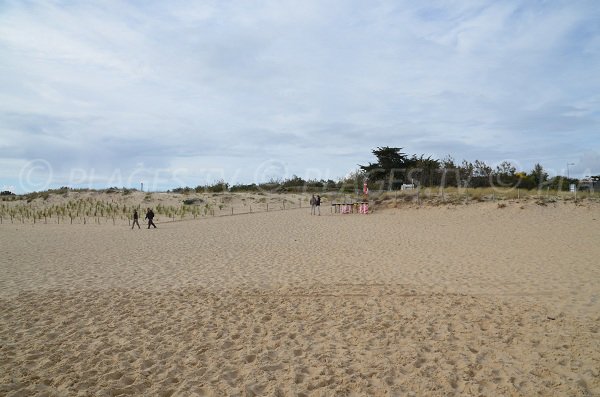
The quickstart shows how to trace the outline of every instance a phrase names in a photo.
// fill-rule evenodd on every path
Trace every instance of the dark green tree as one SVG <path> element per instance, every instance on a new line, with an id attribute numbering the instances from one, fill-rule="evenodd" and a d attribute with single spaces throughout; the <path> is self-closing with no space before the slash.
<path id="1" fill-rule="evenodd" d="M 414 164 L 413 160 L 404 153 L 401 152 L 402 148 L 390 147 L 378 147 L 371 152 L 377 157 L 377 162 L 366 165 L 359 165 L 360 169 L 365 173 L 369 181 L 380 182 L 382 189 L 398 189 L 400 185 L 406 181 L 406 176 L 407 172 Z"/>
<path id="2" fill-rule="evenodd" d="M 514 186 L 518 181 L 516 174 L 516 168 L 511 162 L 507 161 L 502 161 L 496 168 L 494 172 L 494 177 L 493 182 L 495 186 L 501 187 L 505 187 Z"/>
<path id="3" fill-rule="evenodd" d="M 441 160 L 441 174 L 442 172 L 440 183 L 446 186 L 454 186 L 454 187 L 458 186 L 458 168 L 453 157 L 449 154 Z"/>
<path id="4" fill-rule="evenodd" d="M 473 172 L 471 184 L 472 187 L 489 187 L 491 183 L 492 173 L 493 175 L 493 169 L 483 161 L 475 160 L 473 167 Z"/>
<path id="5" fill-rule="evenodd" d="M 412 167 L 407 175 L 407 182 L 416 183 L 421 186 L 430 187 L 439 184 L 441 172 L 440 171 L 440 161 L 431 157 L 425 157 L 422 154 L 419 158 L 414 154 L 411 159 L 411 163 Z"/>
<path id="6" fill-rule="evenodd" d="M 547 180 L 548 179 L 548 175 L 545 171 L 542 165 L 538 163 L 536 163 L 533 169 L 530 174 L 534 182 L 536 187 L 540 188 Z"/>
<path id="7" fill-rule="evenodd" d="M 467 187 L 471 186 L 471 180 L 474 174 L 474 165 L 470 162 L 464 159 L 459 167 L 460 182 L 462 187 Z"/>

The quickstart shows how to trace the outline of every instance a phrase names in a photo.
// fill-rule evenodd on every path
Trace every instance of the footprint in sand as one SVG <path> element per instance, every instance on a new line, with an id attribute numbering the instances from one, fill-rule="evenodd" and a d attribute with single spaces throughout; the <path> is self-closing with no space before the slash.
<path id="1" fill-rule="evenodd" d="M 421 366 L 427 361 L 423 358 L 417 358 L 414 365 L 417 368 L 421 368 Z"/>

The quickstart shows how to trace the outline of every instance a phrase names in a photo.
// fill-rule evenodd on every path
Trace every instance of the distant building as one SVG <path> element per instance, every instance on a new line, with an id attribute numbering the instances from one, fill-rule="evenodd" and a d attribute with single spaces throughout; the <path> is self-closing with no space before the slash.
<path id="1" fill-rule="evenodd" d="M 600 175 L 596 176 L 594 176 L 586 177 L 580 180 L 579 179 L 578 190 L 588 190 L 593 192 L 598 191 L 600 191 Z"/>

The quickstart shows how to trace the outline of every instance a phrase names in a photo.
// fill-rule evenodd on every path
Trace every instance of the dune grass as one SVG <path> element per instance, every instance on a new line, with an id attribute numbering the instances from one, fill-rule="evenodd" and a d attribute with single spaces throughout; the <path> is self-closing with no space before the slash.
<path id="1" fill-rule="evenodd" d="M 54 199 L 54 192 L 47 195 L 39 194 L 33 200 L 28 196 L 20 199 L 0 202 L 0 224 L 19 223 L 65 223 L 92 224 L 97 223 L 128 224 L 135 209 L 143 220 L 146 207 L 152 206 L 158 222 L 193 219 L 200 217 L 221 216 L 266 211 L 295 209 L 308 206 L 308 201 L 312 193 L 302 195 L 281 193 L 266 197 L 260 193 L 236 197 L 237 193 L 226 193 L 209 198 L 187 197 L 181 201 L 180 205 L 164 205 L 149 192 L 137 203 L 120 202 L 109 195 L 95 195 L 87 197 L 65 197 L 62 193 L 59 200 Z M 482 202 L 498 202 L 507 201 L 522 202 L 531 201 L 541 205 L 560 202 L 580 202 L 584 200 L 600 202 L 600 192 L 578 192 L 576 197 L 572 192 L 549 190 L 530 190 L 510 188 L 453 188 L 422 188 L 409 190 L 370 192 L 368 198 L 372 209 L 396 207 L 407 205 L 461 205 Z M 322 206 L 326 206 L 332 203 L 345 203 L 361 201 L 366 197 L 362 194 L 356 195 L 335 191 L 321 192 Z M 240 198 L 238 207 L 233 204 L 235 198 Z"/>
<path id="2" fill-rule="evenodd" d="M 262 195 L 244 195 L 236 193 L 215 193 L 210 196 L 195 194 L 183 196 L 176 195 L 169 198 L 182 199 L 178 205 L 169 205 L 162 202 L 165 196 L 149 193 L 142 194 L 137 201 L 124 200 L 122 192 L 93 192 L 86 197 L 81 197 L 76 194 L 66 196 L 52 192 L 41 194 L 18 196 L 14 200 L 0 202 L 0 224 L 26 223 L 91 224 L 111 223 L 116 224 L 130 224 L 135 209 L 143 220 L 147 208 L 152 207 L 156 216 L 155 221 L 160 222 L 193 219 L 200 217 L 222 216 L 256 212 L 293 209 L 302 207 L 302 199 L 293 194 L 274 194 L 267 198 Z M 239 199 L 239 205 L 234 204 L 234 199 Z"/>
<path id="3" fill-rule="evenodd" d="M 521 200 L 525 201 L 534 200 L 537 202 L 564 202 L 585 200 L 600 201 L 600 192 L 577 192 L 577 196 L 572 192 L 552 190 L 531 190 L 512 188 L 459 188 L 453 187 L 441 189 L 437 187 L 435 188 L 427 188 L 399 191 L 388 191 L 375 193 L 370 195 L 370 199 L 376 204 L 384 204 L 388 207 L 391 202 L 396 206 L 402 205 L 402 203 L 409 203 L 435 205 L 444 204 L 467 204 L 477 202 L 493 202 L 506 200 L 517 201 Z"/>

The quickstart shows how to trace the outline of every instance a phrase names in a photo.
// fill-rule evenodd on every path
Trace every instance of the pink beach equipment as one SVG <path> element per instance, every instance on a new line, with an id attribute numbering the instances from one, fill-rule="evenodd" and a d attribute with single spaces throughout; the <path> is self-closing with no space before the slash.
<path id="1" fill-rule="evenodd" d="M 368 203 L 361 203 L 359 207 L 359 213 L 364 214 L 368 214 L 369 209 L 368 208 Z"/>

